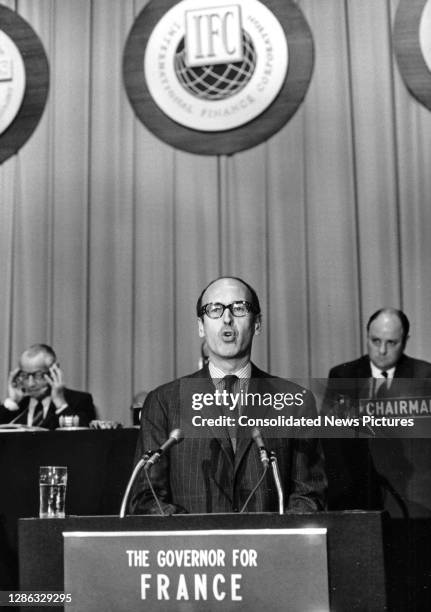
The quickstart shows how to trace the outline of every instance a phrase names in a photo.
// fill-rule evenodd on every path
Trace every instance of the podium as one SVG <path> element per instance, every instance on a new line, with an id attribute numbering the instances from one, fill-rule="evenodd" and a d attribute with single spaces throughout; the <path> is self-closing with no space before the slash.
<path id="1" fill-rule="evenodd" d="M 378 512 L 340 512 L 289 514 L 281 515 L 269 513 L 259 514 L 231 514 L 152 516 L 133 516 L 122 519 L 113 516 L 87 517 L 69 517 L 65 519 L 20 519 L 19 527 L 20 590 L 64 591 L 64 534 L 74 532 L 86 533 L 145 532 L 174 532 L 244 530 L 243 548 L 247 548 L 247 531 L 256 530 L 309 529 L 327 529 L 327 560 L 329 587 L 329 602 L 331 610 L 354 610 L 381 611 L 387 609 L 386 598 L 383 541 L 385 515 Z M 304 576 L 304 589 L 308 588 L 313 576 Z M 102 603 L 102 609 L 109 609 Z M 283 606 L 279 609 L 290 609 Z"/>

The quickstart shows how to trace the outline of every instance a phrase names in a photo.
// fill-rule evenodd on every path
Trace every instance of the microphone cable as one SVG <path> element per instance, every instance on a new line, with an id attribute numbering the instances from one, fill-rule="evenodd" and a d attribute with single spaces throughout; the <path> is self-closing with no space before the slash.
<path id="1" fill-rule="evenodd" d="M 149 471 L 148 469 L 144 469 L 145 474 L 149 487 L 156 502 L 160 513 L 161 515 L 165 516 L 166 514 L 163 509 L 161 505 L 160 501 L 155 491 L 149 475 Z"/>
<path id="2" fill-rule="evenodd" d="M 242 507 L 239 513 L 243 513 L 251 499 L 254 495 L 262 483 L 268 469 L 268 465 L 264 465 L 263 471 L 258 481 L 250 493 Z"/>

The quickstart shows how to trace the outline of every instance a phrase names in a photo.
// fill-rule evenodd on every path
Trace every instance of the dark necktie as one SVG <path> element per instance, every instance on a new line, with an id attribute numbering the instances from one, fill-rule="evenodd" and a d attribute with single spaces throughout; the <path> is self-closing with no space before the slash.
<path id="1" fill-rule="evenodd" d="M 226 416 L 230 417 L 235 419 L 235 425 L 228 426 L 228 430 L 234 453 L 236 449 L 236 443 L 237 423 L 236 423 L 239 413 L 236 406 L 234 410 L 231 410 L 232 402 L 230 394 L 234 393 L 235 385 L 239 378 L 235 375 L 228 375 L 223 378 L 224 385 L 224 389 L 228 395 L 227 404 L 225 404 L 225 408 L 224 412 Z"/>
<path id="2" fill-rule="evenodd" d="M 375 398 L 377 399 L 381 399 L 386 397 L 387 389 L 388 391 L 388 387 L 387 385 L 388 381 L 387 379 L 388 375 L 386 371 L 382 371 L 381 373 L 383 377 L 383 380 L 380 379 L 380 385 L 377 388 L 377 381 L 379 381 L 379 379 L 376 379 L 376 387 Z"/>
<path id="3" fill-rule="evenodd" d="M 42 402 L 38 401 L 36 405 L 33 413 L 32 424 L 34 426 L 40 426 L 43 420 L 43 406 Z"/>

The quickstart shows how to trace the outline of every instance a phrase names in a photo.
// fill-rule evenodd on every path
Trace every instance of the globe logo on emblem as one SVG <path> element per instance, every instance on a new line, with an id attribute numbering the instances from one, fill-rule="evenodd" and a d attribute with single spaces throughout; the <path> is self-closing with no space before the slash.
<path id="1" fill-rule="evenodd" d="M 190 67 L 186 65 L 184 38 L 180 41 L 175 54 L 174 61 L 175 73 L 179 81 L 186 91 L 200 99 L 212 101 L 223 100 L 232 96 L 242 90 L 250 80 L 255 70 L 257 55 L 250 36 L 246 31 L 242 30 L 242 43 L 244 59 L 238 62 Z"/>

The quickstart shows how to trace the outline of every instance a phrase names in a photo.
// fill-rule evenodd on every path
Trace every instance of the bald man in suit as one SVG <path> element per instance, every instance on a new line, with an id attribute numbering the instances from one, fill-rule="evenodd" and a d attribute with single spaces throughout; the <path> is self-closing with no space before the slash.
<path id="1" fill-rule="evenodd" d="M 253 337 L 261 332 L 261 317 L 259 301 L 253 288 L 239 278 L 223 277 L 210 283 L 202 292 L 197 303 L 198 328 L 200 337 L 205 340 L 210 363 L 188 377 L 171 382 L 150 392 L 143 407 L 136 459 L 141 458 L 147 449 L 157 449 L 168 437 L 170 432 L 181 425 L 190 404 L 181 401 L 184 385 L 212 394 L 218 389 L 226 389 L 229 383 L 236 392 L 244 391 L 260 393 L 280 391 L 287 393 L 303 393 L 303 404 L 296 409 L 295 415 L 316 416 L 314 396 L 291 382 L 273 377 L 257 368 L 250 360 Z M 209 426 L 201 437 L 188 437 L 170 449 L 150 471 L 151 480 L 160 503 L 160 509 L 154 498 L 142 471 L 133 489 L 130 509 L 133 514 L 172 513 L 223 513 L 240 511 L 262 474 L 263 467 L 258 447 L 249 435 L 237 438 L 224 427 Z M 267 446 L 276 452 L 286 499 L 286 509 L 290 511 L 317 511 L 326 508 L 326 480 L 320 443 L 314 439 L 290 439 L 279 437 L 266 440 Z M 262 485 L 248 503 L 247 512 L 278 511 L 277 492 L 269 469 Z"/>
<path id="2" fill-rule="evenodd" d="M 65 388 L 62 371 L 59 366 L 55 352 L 50 346 L 43 344 L 34 344 L 23 352 L 19 361 L 19 366 L 10 373 L 8 383 L 8 396 L 0 407 L 0 423 L 11 423 L 43 428 L 52 430 L 59 427 L 61 417 L 71 416 L 76 418 L 76 425 L 87 427 L 91 421 L 97 417 L 92 397 L 89 393 Z"/>
<path id="3" fill-rule="evenodd" d="M 335 366 L 330 370 L 323 410 L 329 413 L 342 397 L 345 406 L 350 400 L 369 399 L 409 398 L 431 396 L 431 363 L 408 356 L 404 352 L 409 337 L 410 323 L 404 312 L 394 308 L 381 308 L 371 315 L 366 326 L 367 336 L 367 354 L 355 360 Z M 383 494 L 389 490 L 397 499 L 397 504 L 405 509 L 402 491 L 397 491 L 397 485 L 391 482 L 376 469 L 367 439 L 327 439 L 323 443 L 326 458 L 329 483 L 329 509 L 335 510 L 356 509 L 380 509 L 384 507 Z M 411 447 L 409 452 L 420 446 L 424 442 L 396 440 L 376 440 L 374 446 L 382 455 L 392 453 L 392 464 L 399 464 L 399 477 L 406 478 L 401 473 L 406 467 L 406 460 L 403 456 L 403 445 Z"/>

